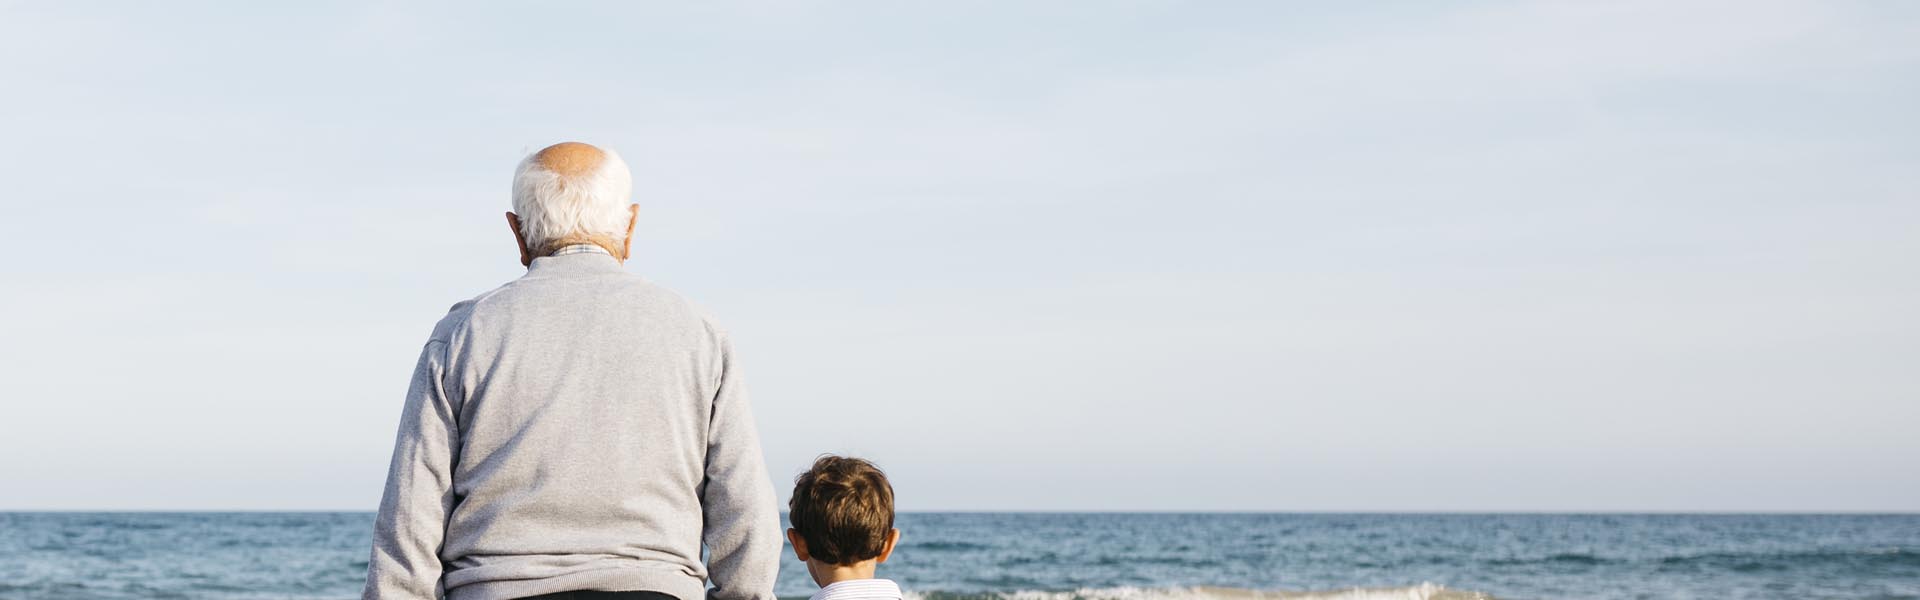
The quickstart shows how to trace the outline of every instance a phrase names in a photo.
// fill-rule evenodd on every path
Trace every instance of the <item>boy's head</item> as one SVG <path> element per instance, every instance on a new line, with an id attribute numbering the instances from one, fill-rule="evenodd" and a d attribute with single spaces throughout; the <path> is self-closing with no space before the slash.
<path id="1" fill-rule="evenodd" d="M 786 532 L 798 558 L 807 561 L 817 583 L 824 584 L 859 573 L 840 573 L 840 577 L 826 577 L 834 571 L 864 571 L 864 577 L 871 578 L 873 566 L 889 558 L 900 534 L 893 526 L 894 515 L 893 491 L 884 473 L 868 461 L 855 458 L 826 455 L 819 458 L 808 471 L 798 477 L 789 503 L 789 516 L 792 527 Z"/>

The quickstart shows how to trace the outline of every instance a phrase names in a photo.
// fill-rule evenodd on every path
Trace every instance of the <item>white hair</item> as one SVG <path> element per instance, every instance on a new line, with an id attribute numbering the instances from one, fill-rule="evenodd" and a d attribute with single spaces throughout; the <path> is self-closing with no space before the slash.
<path id="1" fill-rule="evenodd" d="M 566 175 L 550 170 L 538 160 L 539 153 L 531 154 L 517 166 L 513 180 L 512 203 L 514 212 L 518 215 L 522 235 L 529 250 L 538 256 L 550 252 L 563 244 L 601 241 L 619 244 L 624 242 L 631 215 L 628 208 L 632 187 L 631 173 L 622 159 L 614 151 L 602 149 L 603 158 L 595 168 L 586 173 Z"/>

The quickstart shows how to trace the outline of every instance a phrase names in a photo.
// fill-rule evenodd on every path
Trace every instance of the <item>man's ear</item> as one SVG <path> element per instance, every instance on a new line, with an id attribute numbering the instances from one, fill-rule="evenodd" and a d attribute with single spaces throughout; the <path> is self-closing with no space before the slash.
<path id="1" fill-rule="evenodd" d="M 796 556 L 800 561 L 805 562 L 810 561 L 810 556 L 806 546 L 806 542 L 795 529 L 789 528 L 786 532 L 787 537 L 794 550 Z"/>
<path id="2" fill-rule="evenodd" d="M 882 563 L 886 562 L 894 550 L 901 536 L 900 530 L 896 528 L 891 529 L 880 553 L 877 558 L 876 563 Z"/>
<path id="3" fill-rule="evenodd" d="M 629 259 L 631 255 L 631 248 L 637 223 L 637 216 L 639 207 L 637 203 L 629 205 L 630 218 L 627 226 L 625 239 L 620 258 L 622 261 Z"/>
<path id="4" fill-rule="evenodd" d="M 508 211 L 505 215 L 513 234 L 520 253 L 520 258 L 522 266 L 530 266 L 532 257 L 521 229 L 520 221 L 515 213 Z"/>

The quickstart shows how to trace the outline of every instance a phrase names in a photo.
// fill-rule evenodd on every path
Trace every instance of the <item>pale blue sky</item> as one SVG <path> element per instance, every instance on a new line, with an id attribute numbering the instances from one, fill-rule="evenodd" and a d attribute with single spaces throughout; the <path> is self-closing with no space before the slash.
<path id="1" fill-rule="evenodd" d="M 890 469 L 906 509 L 1492 510 L 1920 510 L 1920 100 L 1920 5 L 1901 2 L 1648 2 L 1588 3 L 1026 3 L 384 4 L 0 3 L 0 236 L 8 245 L 0 307 L 0 508 L 374 508 L 407 378 L 420 344 L 445 308 L 520 272 L 503 220 L 511 168 L 524 153 L 569 138 L 616 148 L 633 164 L 642 218 L 632 269 L 709 306 L 738 336 L 777 488 L 819 452 L 857 452 Z"/>

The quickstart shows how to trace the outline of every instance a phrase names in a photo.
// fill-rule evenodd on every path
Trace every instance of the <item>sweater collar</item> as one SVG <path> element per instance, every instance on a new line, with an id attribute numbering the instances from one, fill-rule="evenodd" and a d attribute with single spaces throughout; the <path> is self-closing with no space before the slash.
<path id="1" fill-rule="evenodd" d="M 552 254 L 534 259 L 528 267 L 529 274 L 542 273 L 621 271 L 622 263 L 601 247 L 591 244 L 575 244 L 558 249 Z"/>

